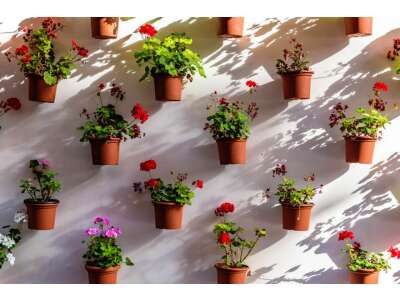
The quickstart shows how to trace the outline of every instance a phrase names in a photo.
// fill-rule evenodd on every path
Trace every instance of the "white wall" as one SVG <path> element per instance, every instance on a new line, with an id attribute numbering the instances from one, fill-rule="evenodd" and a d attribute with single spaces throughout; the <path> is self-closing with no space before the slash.
<path id="1" fill-rule="evenodd" d="M 345 36 L 342 18 L 260 19 L 246 18 L 246 37 L 240 40 L 222 40 L 216 37 L 217 20 L 209 18 L 191 19 L 162 19 L 154 24 L 162 35 L 176 31 L 186 31 L 194 40 L 194 48 L 203 56 L 208 79 L 197 77 L 184 91 L 184 100 L 179 103 L 161 103 L 154 100 L 152 82 L 138 83 L 141 73 L 131 55 L 141 46 L 140 37 L 132 32 L 148 19 L 140 18 L 120 23 L 119 39 L 110 41 L 93 40 L 90 34 L 89 18 L 64 18 L 65 28 L 58 42 L 61 51 L 69 47 L 72 37 L 91 50 L 90 62 L 77 70 L 70 79 L 59 82 L 56 104 L 38 104 L 27 100 L 27 82 L 14 63 L 9 64 L 4 56 L 0 56 L 0 98 L 16 96 L 23 100 L 23 110 L 8 115 L 1 121 L 3 128 L 0 133 L 0 215 L 1 225 L 10 222 L 15 209 L 21 207 L 23 198 L 18 189 L 19 179 L 28 176 L 27 161 L 32 158 L 47 157 L 58 172 L 63 184 L 55 231 L 42 232 L 25 230 L 23 240 L 16 250 L 17 261 L 14 267 L 5 267 L 0 273 L 0 283 L 86 283 L 87 275 L 83 267 L 83 231 L 97 213 L 109 215 L 113 223 L 122 227 L 124 231 L 119 243 L 136 264 L 133 268 L 123 267 L 119 275 L 119 283 L 215 283 L 214 263 L 220 256 L 211 231 L 216 219 L 212 211 L 222 200 L 231 200 L 239 207 L 233 218 L 251 231 L 254 226 L 266 226 L 271 235 L 259 245 L 249 261 L 253 274 L 249 283 L 347 283 L 347 275 L 336 234 L 341 229 L 352 229 L 366 248 L 380 252 L 399 242 L 398 226 L 400 218 L 398 207 L 399 186 L 396 179 L 400 166 L 400 156 L 398 152 L 399 111 L 391 113 L 392 124 L 385 129 L 383 141 L 378 142 L 373 165 L 347 165 L 344 160 L 344 144 L 339 131 L 328 127 L 329 108 L 338 101 L 346 101 L 352 108 L 365 103 L 376 79 L 391 84 L 387 98 L 398 102 L 400 86 L 395 80 L 385 55 L 392 44 L 392 39 L 400 34 L 398 18 L 374 18 L 374 35 L 369 37 L 349 39 Z M 92 166 L 89 146 L 79 142 L 79 132 L 75 129 L 82 124 L 79 114 L 83 107 L 93 108 L 95 104 L 94 91 L 99 83 L 112 80 L 123 83 L 127 92 L 126 100 L 121 109 L 128 114 L 133 102 L 140 102 L 151 112 L 151 118 L 143 127 L 148 135 L 142 140 L 129 141 L 121 146 L 119 167 Z M 209 94 L 215 90 L 233 99 L 243 95 L 247 78 L 254 80 L 260 85 L 254 97 L 260 107 L 260 115 L 253 125 L 251 138 L 248 143 L 248 163 L 244 166 L 219 166 L 215 142 L 203 130 Z M 204 178 L 205 188 L 197 194 L 192 206 L 185 207 L 185 227 L 179 231 L 155 230 L 152 206 L 148 195 L 139 196 L 132 191 L 132 182 L 145 178 L 138 170 L 138 162 L 152 158 L 159 162 L 158 174 L 166 176 L 170 169 L 189 172 L 192 178 Z M 310 232 L 288 232 L 281 229 L 280 207 L 273 198 L 267 202 L 260 196 L 266 186 L 274 188 L 277 182 L 271 179 L 271 166 L 286 160 L 291 175 L 299 179 L 314 171 L 318 182 L 325 184 L 324 193 L 316 199 Z M 304 42 L 315 72 L 312 88 L 312 100 L 288 102 L 282 99 L 280 80 L 275 71 L 274 62 L 293 35 Z M 1 52 L 20 45 L 21 39 L 5 33 L 16 29 L 18 25 L 37 23 L 34 19 L 3 19 L 0 26 Z M 399 264 L 394 262 L 392 271 L 382 275 L 381 282 L 392 283 L 400 280 Z"/>

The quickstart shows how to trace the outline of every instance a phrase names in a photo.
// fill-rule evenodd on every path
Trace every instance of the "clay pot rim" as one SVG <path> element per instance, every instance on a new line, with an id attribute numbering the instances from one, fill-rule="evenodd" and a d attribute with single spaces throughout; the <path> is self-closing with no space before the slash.
<path id="1" fill-rule="evenodd" d="M 296 210 L 298 209 L 311 207 L 311 208 L 315 206 L 315 205 L 316 204 L 312 203 L 303 204 L 299 206 L 292 206 L 291 204 L 285 203 L 281 203 L 281 206 L 287 207 L 292 209 L 296 209 Z"/>
<path id="2" fill-rule="evenodd" d="M 353 270 L 348 269 L 349 272 L 357 274 L 369 274 L 376 273 L 376 272 L 378 273 L 381 272 L 375 269 L 360 269 L 356 271 L 351 271 Z"/>
<path id="3" fill-rule="evenodd" d="M 216 262 L 218 263 L 215 263 L 214 267 L 221 270 L 227 270 L 235 272 L 241 272 L 250 270 L 249 266 L 245 265 L 244 266 L 239 268 L 237 267 L 230 267 L 225 264 L 226 263 L 220 262 Z"/>
<path id="4" fill-rule="evenodd" d="M 219 139 L 215 139 L 216 142 L 245 142 L 248 140 L 246 139 L 242 139 L 226 138 L 221 138 Z"/>
<path id="5" fill-rule="evenodd" d="M 89 138 L 89 142 L 102 142 L 106 141 L 117 142 L 121 142 L 122 139 L 117 137 L 110 137 L 108 138 Z"/>
<path id="6" fill-rule="evenodd" d="M 85 269 L 88 271 L 101 273 L 105 273 L 118 271 L 121 267 L 121 265 L 118 265 L 114 267 L 109 267 L 104 269 L 100 267 L 90 265 L 86 264 L 85 265 Z"/>
<path id="7" fill-rule="evenodd" d="M 32 73 L 31 74 L 27 74 L 26 76 L 29 80 L 29 78 L 33 78 L 40 79 L 44 81 L 44 76 Z M 61 80 L 57 78 L 57 82 L 53 85 L 49 85 L 45 82 L 43 82 L 47 85 L 45 86 L 52 87 L 56 87 L 58 83 L 59 80 Z"/>
<path id="8" fill-rule="evenodd" d="M 361 141 L 370 142 L 374 142 L 378 140 L 377 138 L 365 137 L 344 137 L 345 140 L 354 141 Z"/>
<path id="9" fill-rule="evenodd" d="M 281 76 L 300 76 L 302 75 L 311 76 L 315 73 L 312 71 L 301 71 L 299 72 L 280 73 L 277 73 Z"/>
<path id="10" fill-rule="evenodd" d="M 31 199 L 25 199 L 24 202 L 26 204 L 37 206 L 59 206 L 57 205 L 61 202 L 57 199 L 52 199 L 49 201 L 44 202 L 42 201 L 35 201 Z"/>
<path id="11" fill-rule="evenodd" d="M 170 75 L 167 73 L 158 73 L 150 76 L 154 77 L 152 78 L 154 79 L 156 77 L 165 77 L 176 78 L 183 79 L 184 76 L 176 75 L 177 76 Z"/>
<path id="12" fill-rule="evenodd" d="M 156 201 L 152 200 L 153 205 L 157 205 L 174 206 L 178 206 L 182 207 L 185 205 L 181 204 L 177 203 L 178 202 L 168 201 Z"/>

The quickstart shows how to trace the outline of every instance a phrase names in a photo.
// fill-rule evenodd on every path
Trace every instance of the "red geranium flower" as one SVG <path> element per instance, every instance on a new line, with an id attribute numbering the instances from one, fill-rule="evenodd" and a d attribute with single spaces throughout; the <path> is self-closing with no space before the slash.
<path id="1" fill-rule="evenodd" d="M 157 34 L 158 31 L 150 24 L 147 23 L 140 26 L 138 31 L 143 35 L 150 37 L 152 37 Z"/>
<path id="2" fill-rule="evenodd" d="M 203 180 L 199 179 L 195 181 L 193 185 L 197 186 L 196 187 L 201 189 L 202 187 L 203 189 Z"/>
<path id="3" fill-rule="evenodd" d="M 105 88 L 105 84 L 104 83 L 100 83 L 98 86 L 99 91 L 100 90 L 103 90 Z"/>
<path id="4" fill-rule="evenodd" d="M 20 46 L 22 47 L 16 48 L 15 53 L 18 56 L 22 56 L 28 53 L 29 52 L 29 48 L 25 45 Z"/>
<path id="5" fill-rule="evenodd" d="M 234 212 L 235 208 L 234 204 L 229 202 L 224 202 L 215 210 L 215 214 L 218 216 L 222 216 L 226 214 L 226 213 L 230 213 Z"/>
<path id="6" fill-rule="evenodd" d="M 251 88 L 253 88 L 257 86 L 256 82 L 251 80 L 247 80 L 249 81 L 246 81 L 246 85 Z"/>
<path id="7" fill-rule="evenodd" d="M 221 232 L 221 233 L 218 238 L 218 243 L 225 245 L 227 245 L 231 243 L 231 239 L 229 233 L 225 232 Z"/>
<path id="8" fill-rule="evenodd" d="M 89 53 L 89 50 L 81 46 L 74 40 L 71 41 L 72 46 L 72 50 L 76 51 L 77 55 L 81 56 L 82 57 L 87 57 Z"/>
<path id="9" fill-rule="evenodd" d="M 149 187 L 154 188 L 158 185 L 159 182 L 158 179 L 153 179 L 153 178 L 151 179 L 146 182 L 145 181 L 145 185 Z"/>
<path id="10" fill-rule="evenodd" d="M 395 257 L 400 259 L 400 250 L 396 247 L 391 246 L 388 250 L 391 254 L 391 257 L 395 258 L 393 257 Z"/>
<path id="11" fill-rule="evenodd" d="M 156 169 L 157 165 L 155 160 L 147 160 L 147 161 L 140 163 L 140 170 L 143 171 L 150 171 Z"/>
<path id="12" fill-rule="evenodd" d="M 352 231 L 348 231 L 344 230 L 340 232 L 339 231 L 338 240 L 353 239 L 354 239 L 354 233 Z"/>
<path id="13" fill-rule="evenodd" d="M 24 64 L 28 64 L 32 59 L 31 55 L 30 54 L 26 54 L 21 60 L 22 63 Z"/>
<path id="14" fill-rule="evenodd" d="M 140 104 L 135 104 L 132 110 L 132 117 L 138 120 L 140 120 L 141 123 L 143 123 L 147 121 L 149 117 L 148 113 L 146 112 Z"/>
<path id="15" fill-rule="evenodd" d="M 19 99 L 14 97 L 15 98 L 8 98 L 6 101 L 6 105 L 11 108 L 15 110 L 19 110 L 21 107 L 22 106 L 20 101 Z"/>
<path id="16" fill-rule="evenodd" d="M 373 87 L 374 90 L 377 91 L 382 91 L 387 92 L 388 90 L 388 85 L 383 82 L 376 82 Z"/>

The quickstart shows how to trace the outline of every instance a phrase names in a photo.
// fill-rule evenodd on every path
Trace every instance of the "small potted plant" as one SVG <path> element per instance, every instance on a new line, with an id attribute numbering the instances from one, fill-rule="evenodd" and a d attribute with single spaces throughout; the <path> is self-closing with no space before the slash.
<path id="1" fill-rule="evenodd" d="M 13 250 L 20 241 L 22 237 L 21 232 L 19 226 L 5 225 L 0 228 L 4 231 L 0 233 L 0 270 L 7 261 L 12 267 L 15 263 L 15 257 L 13 253 Z M 17 211 L 14 217 L 14 223 L 18 225 L 26 222 L 26 216 L 24 212 Z"/>
<path id="2" fill-rule="evenodd" d="M 122 263 L 124 263 L 129 266 L 133 266 L 133 263 L 129 257 L 122 258 L 122 249 L 117 244 L 117 238 L 122 234 L 122 230 L 120 228 L 112 226 L 108 217 L 102 216 L 98 216 L 93 220 L 93 225 L 85 230 L 87 240 L 82 242 L 87 244 L 87 250 L 83 257 L 85 260 L 85 269 L 87 270 L 90 284 L 113 284 L 117 283 L 117 275 Z"/>
<path id="3" fill-rule="evenodd" d="M 209 111 L 209 115 L 205 124 L 204 129 L 209 131 L 217 143 L 220 162 L 221 165 L 232 164 L 246 164 L 246 143 L 250 133 L 250 123 L 256 118 L 259 109 L 255 102 L 251 102 L 246 108 L 244 102 L 237 101 L 231 102 L 224 98 L 219 98 L 216 91 L 212 95 L 212 104 L 207 106 L 207 110 Z M 245 83 L 250 88 L 249 92 L 250 94 L 254 92 L 256 87 L 256 83 L 250 80 Z"/>
<path id="4" fill-rule="evenodd" d="M 28 222 L 28 228 L 36 230 L 50 230 L 54 228 L 56 215 L 56 210 L 59 203 L 59 200 L 53 198 L 56 192 L 58 192 L 61 188 L 61 183 L 55 179 L 56 173 L 50 170 L 49 160 L 44 159 L 35 159 L 29 161 L 29 167 L 31 170 L 34 177 L 27 179 L 22 179 L 20 183 L 21 193 L 30 195 L 29 197 L 23 201 L 27 208 Z"/>
<path id="5" fill-rule="evenodd" d="M 144 38 L 144 42 L 142 50 L 135 52 L 134 56 L 139 66 L 145 66 L 145 70 L 144 75 L 139 79 L 142 81 L 150 77 L 154 79 L 155 93 L 156 100 L 165 101 L 180 101 L 182 97 L 182 89 L 184 81 L 193 81 L 193 77 L 197 71 L 204 78 L 205 74 L 200 56 L 187 47 L 192 44 L 192 39 L 187 37 L 185 33 L 173 33 L 169 35 L 162 40 L 155 36 L 158 32 L 151 24 L 144 24 L 138 30 Z"/>
<path id="6" fill-rule="evenodd" d="M 377 284 L 379 280 L 379 271 L 386 271 L 391 268 L 388 262 L 389 258 L 396 258 L 400 259 L 400 250 L 393 246 L 388 249 L 389 256 L 384 253 L 380 253 L 370 252 L 361 248 L 361 243 L 354 241 L 354 233 L 351 231 L 344 230 L 339 232 L 338 237 L 338 241 L 345 241 L 343 251 L 347 256 L 348 261 L 347 266 L 349 273 L 349 280 L 351 284 Z"/>
<path id="7" fill-rule="evenodd" d="M 245 283 L 246 279 L 250 272 L 250 268 L 245 263 L 246 260 L 256 246 L 259 240 L 267 236 L 267 230 L 263 228 L 261 229 L 255 229 L 255 240 L 247 240 L 240 235 L 243 233 L 244 229 L 226 218 L 226 214 L 234 212 L 235 208 L 234 204 L 229 202 L 223 202 L 215 211 L 215 215 L 221 218 L 220 222 L 214 225 L 214 232 L 218 246 L 220 247 L 223 252 L 223 261 L 215 264 L 215 268 L 217 269 L 217 284 L 241 284 Z"/>
<path id="8" fill-rule="evenodd" d="M 284 49 L 283 52 L 283 59 L 277 59 L 276 65 L 277 73 L 282 77 L 284 99 L 310 99 L 311 87 L 311 81 L 313 73 L 309 67 L 309 63 L 306 59 L 306 55 L 303 48 L 303 45 L 293 38 L 289 41 L 292 46 L 292 50 Z"/>
<path id="9" fill-rule="evenodd" d="M 117 17 L 91 17 L 91 25 L 92 37 L 96 39 L 113 39 L 117 38 L 118 32 L 119 18 Z"/>
<path id="10" fill-rule="evenodd" d="M 373 21 L 373 17 L 346 17 L 344 18 L 345 26 L 345 32 L 348 37 L 357 37 L 368 36 L 372 34 Z"/>
<path id="11" fill-rule="evenodd" d="M 334 110 L 329 117 L 329 124 L 331 128 L 338 125 L 342 133 L 345 140 L 346 162 L 351 163 L 371 164 L 373 160 L 373 155 L 376 141 L 381 139 L 384 126 L 389 123 L 388 117 L 380 114 L 386 110 L 387 103 L 381 97 L 381 92 L 388 92 L 388 86 L 382 82 L 376 82 L 373 87 L 374 95 L 368 102 L 370 107 L 368 110 L 362 107 L 357 108 L 355 116 L 347 117 L 346 112 L 348 105 L 341 104 L 340 102 L 334 106 Z"/>
<path id="12" fill-rule="evenodd" d="M 282 208 L 282 221 L 283 229 L 298 231 L 306 231 L 309 229 L 311 216 L 311 211 L 315 204 L 311 202 L 317 193 L 322 193 L 322 185 L 315 187 L 310 184 L 311 182 L 315 181 L 315 174 L 302 178 L 308 183 L 303 187 L 297 189 L 295 179 L 284 176 L 288 173 L 288 167 L 284 164 L 277 164 L 273 170 L 271 177 L 282 176 L 282 181 L 277 185 L 277 189 L 274 195 L 276 196 Z M 265 194 L 267 198 L 270 198 L 269 192 L 271 188 L 267 188 Z"/>
<path id="13" fill-rule="evenodd" d="M 57 60 L 55 50 L 54 41 L 63 26 L 60 22 L 58 22 L 53 18 L 47 18 L 43 20 L 40 28 L 35 30 L 31 29 L 24 29 L 24 34 L 23 38 L 25 43 L 16 49 L 15 52 L 6 52 L 5 54 L 10 62 L 14 58 L 22 71 L 29 80 L 29 99 L 33 101 L 52 103 L 55 101 L 57 84 L 59 80 L 68 78 L 75 67 L 75 63 L 82 60 L 88 56 L 88 50 L 78 45 L 76 41 L 72 40 L 72 45 L 68 54 L 61 56 Z"/>
<path id="14" fill-rule="evenodd" d="M 119 146 L 121 141 L 125 141 L 129 138 L 140 138 L 144 136 L 138 123 L 142 124 L 148 120 L 148 114 L 140 104 L 135 104 L 131 112 L 131 120 L 127 121 L 124 117 L 116 112 L 116 107 L 118 103 L 124 100 L 125 94 L 120 85 L 113 83 L 109 90 L 110 96 L 114 98 L 113 104 L 108 104 L 103 100 L 102 95 L 106 90 L 106 85 L 102 83 L 98 86 L 97 96 L 98 104 L 96 109 L 93 113 L 89 113 L 87 109 L 83 109 L 81 113 L 81 117 L 85 117 L 86 121 L 84 125 L 78 128 L 82 132 L 81 142 L 89 142 L 91 146 L 93 165 L 118 165 L 119 161 Z"/>
<path id="15" fill-rule="evenodd" d="M 183 173 L 178 173 L 174 182 L 172 183 L 166 183 L 160 178 L 156 178 L 152 176 L 151 171 L 157 169 L 157 164 L 155 160 L 149 160 L 140 163 L 140 170 L 143 171 L 148 172 L 149 178 L 143 185 L 140 182 L 134 184 L 134 190 L 139 193 L 143 192 L 142 186 L 144 186 L 144 190 L 150 192 L 150 196 L 154 207 L 156 228 L 163 229 L 178 229 L 182 228 L 183 210 L 184 205 L 191 205 L 195 194 L 193 190 L 185 183 L 189 174 Z M 203 181 L 199 179 L 192 182 L 192 185 L 196 188 L 203 189 Z M 171 175 L 174 176 L 174 172 L 171 171 Z"/>
<path id="16" fill-rule="evenodd" d="M 244 18 L 245 17 L 219 17 L 219 36 L 223 37 L 234 38 L 239 38 L 243 36 Z"/>
<path id="17" fill-rule="evenodd" d="M 18 98 L 12 97 L 14 98 L 9 98 L 5 100 L 1 100 L 0 103 L 0 119 L 7 113 L 12 110 L 16 110 L 14 111 L 20 110 L 21 106 L 22 106 L 20 101 Z M 2 127 L 0 125 L 0 131 Z"/>

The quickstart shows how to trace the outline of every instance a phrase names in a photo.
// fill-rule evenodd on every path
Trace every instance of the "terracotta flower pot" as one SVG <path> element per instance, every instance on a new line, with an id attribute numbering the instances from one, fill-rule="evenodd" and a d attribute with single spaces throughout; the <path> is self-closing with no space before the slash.
<path id="1" fill-rule="evenodd" d="M 221 139 L 216 141 L 217 143 L 219 156 L 221 165 L 232 164 L 246 164 L 246 140 L 232 139 Z"/>
<path id="2" fill-rule="evenodd" d="M 116 284 L 117 282 L 117 274 L 120 268 L 120 266 L 119 265 L 115 267 L 111 267 L 104 269 L 97 267 L 93 266 L 85 265 L 85 269 L 86 269 L 88 273 L 89 283 L 92 284 Z"/>
<path id="3" fill-rule="evenodd" d="M 367 36 L 372 34 L 373 21 L 373 17 L 346 17 L 344 18 L 345 24 L 345 29 L 346 35 L 350 37 L 354 37 Z"/>
<path id="4" fill-rule="evenodd" d="M 368 270 L 366 269 L 367 270 L 350 271 L 349 269 L 349 280 L 351 284 L 378 284 L 379 278 L 379 271 L 372 270 Z"/>
<path id="5" fill-rule="evenodd" d="M 154 75 L 155 96 L 156 100 L 161 101 L 180 101 L 182 96 L 183 81 L 181 76 L 175 76 L 156 74 L 158 75 Z"/>
<path id="6" fill-rule="evenodd" d="M 34 201 L 27 199 L 23 201 L 27 208 L 28 222 L 28 228 L 35 230 L 49 230 L 54 229 L 55 224 L 56 212 L 57 207 L 60 201 L 55 199 L 50 202 L 40 202 Z"/>
<path id="7" fill-rule="evenodd" d="M 238 38 L 243 36 L 244 18 L 245 17 L 220 17 L 219 20 L 219 36 L 224 37 L 229 37 Z"/>
<path id="8" fill-rule="evenodd" d="M 223 263 L 217 263 L 216 262 L 215 267 L 217 270 L 217 283 L 220 284 L 244 284 L 246 281 L 247 276 L 248 276 L 250 271 L 249 267 L 245 266 L 240 268 L 229 267 L 227 266 Z"/>
<path id="9" fill-rule="evenodd" d="M 310 99 L 311 87 L 311 81 L 313 72 L 309 71 L 309 72 L 290 73 L 284 74 L 280 74 L 282 78 L 284 99 L 289 99 L 287 100 L 296 99 Z"/>
<path id="10" fill-rule="evenodd" d="M 54 103 L 56 95 L 57 85 L 57 84 L 51 86 L 46 84 L 44 80 L 41 76 L 35 75 L 28 75 L 29 85 L 29 100 L 39 102 L 50 103 Z"/>
<path id="11" fill-rule="evenodd" d="M 283 203 L 282 205 L 282 221 L 283 229 L 289 230 L 300 231 L 307 231 L 309 228 L 311 216 L 311 211 L 314 205 L 315 204 L 309 203 L 311 204 L 305 204 L 299 207 L 294 207 L 288 204 Z"/>
<path id="12" fill-rule="evenodd" d="M 169 229 L 173 230 L 182 228 L 183 210 L 183 205 L 172 202 L 153 202 L 155 215 L 155 222 L 156 228 L 161 229 Z"/>
<path id="13" fill-rule="evenodd" d="M 345 144 L 346 162 L 351 163 L 371 164 L 373 160 L 373 156 L 376 140 L 371 138 L 345 138 Z"/>
<path id="14" fill-rule="evenodd" d="M 119 21 L 119 18 L 115 17 L 92 17 L 91 19 L 91 23 L 92 37 L 98 39 L 112 39 L 117 38 Z"/>
<path id="15" fill-rule="evenodd" d="M 111 138 L 107 139 L 94 139 L 90 140 L 91 149 L 92 155 L 92 160 L 94 165 L 118 165 L 119 161 L 119 148 L 121 140 L 120 138 Z"/>

